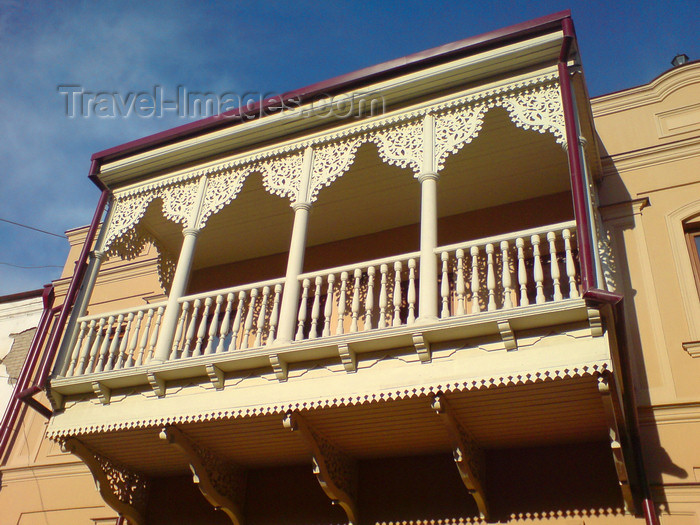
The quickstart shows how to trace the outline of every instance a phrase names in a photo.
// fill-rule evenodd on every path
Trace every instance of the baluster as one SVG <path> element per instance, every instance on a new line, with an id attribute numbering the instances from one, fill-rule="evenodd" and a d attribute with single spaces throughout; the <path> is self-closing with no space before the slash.
<path id="1" fill-rule="evenodd" d="M 208 355 L 214 353 L 214 341 L 218 332 L 219 326 L 219 317 L 222 305 L 224 300 L 223 295 L 219 294 L 216 298 L 215 308 L 209 325 L 208 338 L 207 344 L 203 354 Z"/>
<path id="2" fill-rule="evenodd" d="M 127 315 L 127 322 L 120 346 L 119 351 L 119 357 L 115 367 L 115 369 L 119 369 L 123 368 L 128 361 L 128 356 L 127 352 L 128 344 L 131 335 L 131 328 L 136 315 L 132 312 Z"/>
<path id="3" fill-rule="evenodd" d="M 152 308 L 148 310 L 145 326 L 142 337 L 139 345 L 138 354 L 138 359 L 136 365 L 138 366 L 146 362 L 146 351 L 149 339 L 151 325 L 153 316 L 156 310 Z M 176 336 L 176 342 L 178 339 Z"/>
<path id="4" fill-rule="evenodd" d="M 105 363 L 108 358 L 108 353 L 110 345 L 110 338 L 114 322 L 114 316 L 109 316 L 107 323 L 107 329 L 102 344 L 99 357 L 95 367 L 95 372 L 100 372 L 104 370 Z"/>
<path id="5" fill-rule="evenodd" d="M 86 333 L 88 325 L 88 321 L 82 321 L 80 324 L 80 329 L 74 346 L 71 353 L 71 357 L 66 371 L 64 376 L 68 377 L 72 376 L 75 372 L 76 368 L 79 358 Z"/>
<path id="6" fill-rule="evenodd" d="M 209 318 L 209 313 L 213 299 L 209 297 L 205 299 L 205 305 L 204 309 L 197 334 L 197 340 L 195 348 L 193 355 L 195 357 L 202 355 L 202 347 L 203 341 L 207 332 L 207 322 Z"/>
<path id="7" fill-rule="evenodd" d="M 441 255 L 442 266 L 441 291 L 441 299 L 442 305 L 440 317 L 442 318 L 446 318 L 450 316 L 449 307 L 449 257 L 449 252 L 443 251 Z"/>
<path id="8" fill-rule="evenodd" d="M 372 311 L 374 307 L 374 285 L 375 267 L 371 266 L 367 268 L 367 274 L 368 278 L 367 283 L 367 290 L 365 300 L 364 332 L 372 329 Z"/>
<path id="9" fill-rule="evenodd" d="M 503 297 L 503 309 L 509 309 L 513 307 L 512 298 L 512 282 L 509 258 L 509 241 L 502 241 L 500 245 L 502 257 L 502 275 Z"/>
<path id="10" fill-rule="evenodd" d="M 378 328 L 382 328 L 386 327 L 386 311 L 388 303 L 387 292 L 387 279 L 388 267 L 385 263 L 380 266 L 381 279 L 379 299 L 379 310 Z"/>
<path id="11" fill-rule="evenodd" d="M 565 243 L 566 265 L 566 271 L 569 282 L 569 298 L 578 298 L 579 295 L 576 283 L 576 270 L 573 257 L 571 242 L 571 233 L 569 229 L 564 229 L 562 233 Z"/>
<path id="12" fill-rule="evenodd" d="M 153 356 L 155 347 L 159 336 L 162 319 L 165 308 L 164 306 L 161 306 L 157 309 L 155 325 L 151 337 L 144 362 L 150 362 Z M 189 348 L 189 344 L 188 342 L 187 348 Z"/>
<path id="13" fill-rule="evenodd" d="M 471 268 L 471 282 L 472 304 L 471 313 L 476 313 L 480 312 L 480 304 L 479 300 L 480 282 L 478 265 L 479 249 L 477 246 L 472 246 L 470 251 L 472 259 Z"/>
<path id="14" fill-rule="evenodd" d="M 243 315 L 245 310 L 245 302 L 248 294 L 244 291 L 240 291 L 238 295 L 238 302 L 232 330 L 231 333 L 231 342 L 229 346 L 229 350 L 233 349 L 234 350 L 239 348 L 238 341 L 238 336 L 243 319 Z"/>
<path id="15" fill-rule="evenodd" d="M 539 235 L 533 235 L 531 238 L 531 242 L 533 247 L 534 267 L 533 271 L 536 288 L 536 304 L 542 304 L 546 301 L 543 290 L 543 279 L 544 279 L 539 247 L 540 241 Z"/>
<path id="16" fill-rule="evenodd" d="M 259 312 L 257 321 L 256 330 L 256 336 L 254 342 L 254 347 L 258 347 L 262 346 L 262 337 L 265 327 L 267 320 L 267 308 L 269 299 L 270 291 L 271 291 L 269 286 L 265 286 L 263 289 L 263 296 L 261 300 L 260 312 Z"/>
<path id="17" fill-rule="evenodd" d="M 315 278 L 315 288 L 314 299 L 312 307 L 311 322 L 311 326 L 309 334 L 309 339 L 314 339 L 318 337 L 318 328 L 320 313 L 321 291 L 323 279 L 320 275 Z"/>
<path id="18" fill-rule="evenodd" d="M 304 279 L 303 284 L 303 290 L 299 309 L 298 314 L 298 328 L 296 333 L 295 340 L 303 340 L 304 336 L 304 327 L 307 317 L 307 308 L 310 283 L 310 279 Z"/>
<path id="19" fill-rule="evenodd" d="M 94 371 L 94 367 L 99 356 L 101 344 L 103 337 L 103 331 L 106 320 L 103 316 L 99 321 L 94 340 L 89 352 L 89 358 L 85 367 L 83 373 L 90 373 Z"/>
<path id="20" fill-rule="evenodd" d="M 399 260 L 394 263 L 394 279 L 393 302 L 394 309 L 393 326 L 401 326 L 401 321 L 400 312 L 403 300 L 402 293 L 401 282 L 402 264 Z"/>
<path id="21" fill-rule="evenodd" d="M 416 285 L 415 281 L 416 263 L 415 259 L 411 258 L 408 262 L 409 272 L 409 279 L 407 296 L 408 310 L 407 325 L 410 325 L 414 323 L 416 319 Z"/>
<path id="22" fill-rule="evenodd" d="M 456 252 L 456 258 L 457 262 L 456 267 L 456 277 L 455 286 L 457 298 L 456 316 L 464 315 L 466 311 L 465 298 L 466 300 L 466 288 L 464 274 L 464 258 L 465 254 L 463 249 L 458 249 Z"/>
<path id="23" fill-rule="evenodd" d="M 348 272 L 341 272 L 341 280 L 339 297 L 338 302 L 338 321 L 336 329 L 336 335 L 340 335 L 344 333 L 344 319 L 346 308 L 346 300 L 347 282 L 349 277 Z"/>
<path id="24" fill-rule="evenodd" d="M 113 369 L 118 359 L 119 353 L 120 332 L 124 319 L 124 315 L 120 314 L 117 319 L 114 332 L 111 343 L 107 360 L 105 364 L 104 370 L 109 371 Z"/>
<path id="25" fill-rule="evenodd" d="M 224 317 L 220 327 L 219 334 L 219 339 L 217 347 L 215 351 L 216 353 L 220 353 L 224 351 L 225 340 L 228 335 L 230 326 L 231 318 L 231 312 L 233 308 L 233 304 L 235 296 L 233 293 L 228 293 L 226 300 L 227 302 Z M 237 310 L 237 318 L 240 310 Z M 232 337 L 235 338 L 235 333 Z"/>
<path id="26" fill-rule="evenodd" d="M 139 340 L 139 336 L 143 320 L 144 314 L 143 309 L 136 314 L 135 320 L 135 324 L 133 336 L 130 342 L 129 347 L 127 351 L 127 359 L 125 365 L 126 368 L 133 367 L 135 364 L 135 353 L 137 345 Z"/>
<path id="27" fill-rule="evenodd" d="M 330 329 L 333 306 L 334 293 L 334 289 L 335 275 L 330 273 L 327 278 L 327 285 L 326 300 L 324 308 L 324 320 L 323 337 L 327 337 L 330 336 Z"/>
<path id="28" fill-rule="evenodd" d="M 281 284 L 276 284 L 274 291 L 275 293 L 273 303 L 273 308 L 270 317 L 270 326 L 266 343 L 266 345 L 271 345 L 274 341 L 276 336 L 276 332 L 279 315 L 280 299 L 281 298 L 282 286 Z"/>
<path id="29" fill-rule="evenodd" d="M 528 279 L 524 253 L 524 248 L 525 242 L 523 238 L 517 238 L 516 241 L 518 264 L 518 281 L 520 289 L 520 295 L 519 306 L 525 306 L 529 305 L 529 300 L 527 292 L 527 283 Z"/>
<path id="30" fill-rule="evenodd" d="M 87 332 L 85 339 L 85 344 L 80 353 L 79 359 L 77 363 L 76 367 L 74 371 L 74 375 L 83 375 L 85 367 L 87 358 L 92 346 L 95 333 L 96 320 L 92 319 L 88 325 Z"/>
<path id="31" fill-rule="evenodd" d="M 493 244 L 489 243 L 486 247 L 487 259 L 487 278 L 488 300 L 487 311 L 496 311 L 496 306 L 495 296 L 496 282 L 495 273 L 494 256 L 493 256 L 495 249 Z"/>
<path id="32" fill-rule="evenodd" d="M 250 335 L 254 322 L 255 310 L 257 299 L 259 293 L 257 288 L 253 288 L 250 293 L 250 300 L 245 321 L 243 337 L 241 343 L 241 348 L 244 349 L 248 348 Z M 243 294 L 245 292 L 240 292 Z"/>
<path id="33" fill-rule="evenodd" d="M 183 347 L 183 352 L 182 356 L 185 358 L 192 356 L 192 350 L 191 343 L 195 336 L 199 310 L 201 306 L 201 299 L 196 299 L 194 302 L 192 314 L 188 326 Z M 160 323 L 160 314 L 156 324 L 157 328 Z M 158 327 L 155 332 L 157 338 Z M 152 348 L 155 345 L 151 345 Z"/>
<path id="34" fill-rule="evenodd" d="M 354 272 L 354 276 L 353 297 L 351 305 L 351 311 L 352 319 L 350 328 L 350 332 L 354 333 L 358 331 L 358 321 L 360 306 L 361 281 L 362 273 L 362 269 L 356 268 Z"/>
<path id="35" fill-rule="evenodd" d="M 549 243 L 550 263 L 550 272 L 553 283 L 553 301 L 559 301 L 563 299 L 560 284 L 560 271 L 557 257 L 556 240 L 556 236 L 555 232 L 547 232 L 547 239 Z"/>

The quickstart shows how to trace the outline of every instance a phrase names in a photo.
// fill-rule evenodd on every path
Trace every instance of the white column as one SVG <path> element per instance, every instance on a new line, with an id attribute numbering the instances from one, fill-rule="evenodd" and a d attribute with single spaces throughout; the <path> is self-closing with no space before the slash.
<path id="1" fill-rule="evenodd" d="M 179 299 L 185 294 L 189 280 L 197 237 L 200 230 L 193 228 L 185 228 L 183 232 L 184 238 L 177 264 L 161 326 L 153 361 L 158 362 L 166 361 L 169 357 L 179 316 Z"/>
<path id="2" fill-rule="evenodd" d="M 281 304 L 277 338 L 275 343 L 282 344 L 291 342 L 294 338 L 298 312 L 300 289 L 299 276 L 303 270 L 304 259 L 308 226 L 308 218 L 311 205 L 308 198 L 313 162 L 313 149 L 310 147 L 305 150 L 301 178 L 297 200 L 293 205 L 294 213 L 294 223 L 290 245 L 286 275 Z"/>
<path id="3" fill-rule="evenodd" d="M 432 115 L 426 115 L 424 122 L 423 141 L 423 156 L 422 171 L 418 178 L 421 185 L 421 214 L 420 237 L 419 294 L 419 321 L 430 321 L 438 318 L 438 264 L 435 250 L 438 244 L 437 211 L 437 183 L 439 176 L 435 170 L 433 149 L 434 139 L 434 121 Z"/>

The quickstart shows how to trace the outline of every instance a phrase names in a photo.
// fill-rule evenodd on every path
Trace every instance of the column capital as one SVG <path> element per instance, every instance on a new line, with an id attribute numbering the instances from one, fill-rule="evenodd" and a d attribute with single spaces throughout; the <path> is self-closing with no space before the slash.
<path id="1" fill-rule="evenodd" d="M 187 227 L 183 229 L 183 236 L 187 237 L 190 236 L 197 237 L 201 230 L 197 228 L 195 228 Z"/>
<path id="2" fill-rule="evenodd" d="M 92 255 L 93 257 L 101 262 L 102 261 L 106 258 L 107 254 L 108 253 L 104 250 L 99 250 L 95 249 L 97 250 L 93 250 Z"/>
<path id="3" fill-rule="evenodd" d="M 295 212 L 299 210 L 310 210 L 311 206 L 311 202 L 294 202 L 296 203 L 292 204 L 292 208 Z"/>
<path id="4" fill-rule="evenodd" d="M 422 183 L 426 180 L 436 180 L 436 182 L 439 178 L 439 174 L 436 172 L 422 172 L 417 176 L 418 182 Z"/>
<path id="5" fill-rule="evenodd" d="M 587 139 L 583 136 L 579 136 L 578 138 L 578 142 L 580 146 L 581 146 L 585 149 L 587 147 L 588 143 Z M 568 142 L 565 141 L 561 143 L 561 146 L 564 151 L 568 151 Z"/>

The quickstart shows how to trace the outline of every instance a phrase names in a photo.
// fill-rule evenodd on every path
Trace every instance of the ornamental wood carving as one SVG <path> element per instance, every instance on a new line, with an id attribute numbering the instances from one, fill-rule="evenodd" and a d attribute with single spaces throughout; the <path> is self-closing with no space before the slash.
<path id="1" fill-rule="evenodd" d="M 80 458 L 91 471 L 97 488 L 105 502 L 121 516 L 126 517 L 131 525 L 146 525 L 145 513 L 150 482 L 147 477 L 114 462 L 90 449 L 76 438 L 69 438 L 62 442 L 61 447 L 64 452 L 69 452 Z"/>

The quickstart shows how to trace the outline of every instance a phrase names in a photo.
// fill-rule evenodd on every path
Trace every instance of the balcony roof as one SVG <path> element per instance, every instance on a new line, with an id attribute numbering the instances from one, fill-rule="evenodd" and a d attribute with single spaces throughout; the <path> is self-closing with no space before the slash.
<path id="1" fill-rule="evenodd" d="M 92 164 L 89 176 L 99 185 L 103 184 L 95 177 L 103 164 L 141 153 L 246 122 L 253 116 L 270 114 L 285 101 L 311 102 L 320 98 L 391 79 L 426 68 L 539 36 L 558 30 L 563 20 L 570 17 L 570 11 L 566 10 L 550 15 L 451 43 L 369 67 L 292 91 L 245 108 L 239 108 L 180 126 L 95 153 L 91 156 Z"/>

